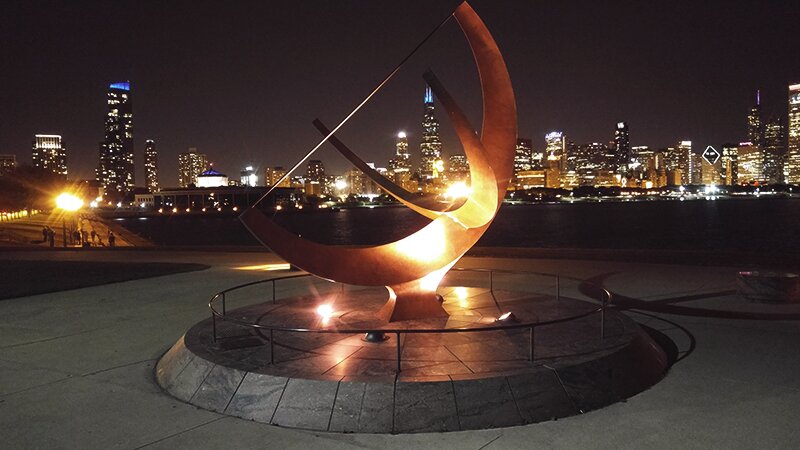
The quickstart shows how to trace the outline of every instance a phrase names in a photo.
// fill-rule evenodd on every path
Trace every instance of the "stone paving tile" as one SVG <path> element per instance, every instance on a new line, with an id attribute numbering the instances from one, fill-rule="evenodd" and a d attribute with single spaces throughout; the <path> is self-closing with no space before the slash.
<path id="1" fill-rule="evenodd" d="M 327 431 L 331 417 L 338 383 L 338 381 L 329 381 L 294 379 L 289 379 L 272 421 L 276 425 Z"/>
<path id="2" fill-rule="evenodd" d="M 218 365 L 213 368 L 190 400 L 191 403 L 202 408 L 211 410 L 217 412 L 223 412 L 228 405 L 237 389 L 245 376 L 244 372 Z"/>
<path id="3" fill-rule="evenodd" d="M 541 368 L 532 372 L 515 375 L 507 377 L 513 398 L 523 420 L 527 423 L 538 422 L 573 415 L 578 412 L 573 403 L 562 387 L 555 373 L 551 369 Z"/>
<path id="4" fill-rule="evenodd" d="M 479 380 L 454 380 L 453 384 L 460 425 L 461 429 L 479 429 L 520 425 L 523 421 L 512 397 L 509 385 L 504 376 Z"/>
<path id="5" fill-rule="evenodd" d="M 431 432 L 454 431 L 459 429 L 455 399 L 451 382 L 397 382 L 395 393 L 394 432 Z"/>
<path id="6" fill-rule="evenodd" d="M 270 423 L 288 381 L 288 378 L 252 373 L 248 372 L 227 407 L 225 413 L 264 423 Z"/>

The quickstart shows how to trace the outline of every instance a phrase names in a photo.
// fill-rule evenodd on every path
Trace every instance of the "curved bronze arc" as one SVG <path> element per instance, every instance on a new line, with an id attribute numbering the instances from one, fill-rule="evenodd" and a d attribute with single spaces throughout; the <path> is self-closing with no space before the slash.
<path id="1" fill-rule="evenodd" d="M 516 110 L 510 79 L 501 55 L 488 30 L 472 8 L 465 1 L 456 10 L 454 14 L 472 49 L 479 73 L 483 96 L 483 127 L 480 141 L 470 139 L 462 144 L 467 148 L 477 142 L 482 147 L 475 151 L 483 154 L 469 164 L 483 183 L 491 184 L 494 188 L 489 190 L 492 201 L 487 200 L 485 192 L 474 189 L 463 206 L 456 211 L 444 213 L 420 230 L 405 238 L 385 245 L 361 248 L 323 245 L 306 240 L 289 232 L 276 224 L 255 208 L 248 209 L 241 217 L 242 222 L 260 241 L 289 262 L 318 276 L 350 284 L 395 286 L 421 280 L 434 273 L 439 274 L 453 265 L 485 232 L 501 203 L 513 169 L 513 160 L 516 136 Z M 476 134 L 462 122 L 454 121 L 459 137 Z"/>

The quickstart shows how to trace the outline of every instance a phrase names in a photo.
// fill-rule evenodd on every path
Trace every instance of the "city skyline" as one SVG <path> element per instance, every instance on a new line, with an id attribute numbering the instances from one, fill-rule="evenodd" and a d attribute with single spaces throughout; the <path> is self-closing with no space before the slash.
<path id="1" fill-rule="evenodd" d="M 178 7 L 144 3 L 141 8 L 102 9 L 99 3 L 54 7 L 45 11 L 23 3 L 10 4 L 15 20 L 0 27 L 12 36 L 30 22 L 49 18 L 63 26 L 68 39 L 49 31 L 22 40 L 4 39 L 12 45 L 3 50 L 3 58 L 13 59 L 0 95 L 3 121 L 0 125 L 0 154 L 15 154 L 19 163 L 28 163 L 31 135 L 44 133 L 61 134 L 69 144 L 70 177 L 92 178 L 98 143 L 102 138 L 103 94 L 108 83 L 131 80 L 136 124 L 134 132 L 136 180 L 144 180 L 144 142 L 151 138 L 158 144 L 161 185 L 174 185 L 178 155 L 195 146 L 227 173 L 237 173 L 245 165 L 291 166 L 319 138 L 309 123 L 315 116 L 332 123 L 344 116 L 406 52 L 458 2 L 410 2 L 401 6 L 382 1 L 363 5 L 273 4 L 271 15 L 260 5 L 227 6 L 215 16 L 210 5 L 200 4 L 189 13 Z M 682 139 L 693 139 L 696 148 L 745 140 L 746 116 L 760 88 L 766 115 L 786 115 L 786 87 L 800 80 L 800 63 L 789 57 L 799 49 L 790 24 L 799 16 L 797 6 L 774 3 L 717 7 L 723 4 L 658 6 L 573 4 L 567 5 L 520 5 L 514 15 L 488 1 L 474 4 L 487 21 L 502 21 L 497 40 L 508 55 L 520 113 L 520 137 L 533 137 L 535 150 L 543 146 L 539 137 L 552 130 L 563 130 L 575 143 L 613 140 L 613 124 L 624 120 L 631 128 L 630 144 L 662 148 Z M 422 132 L 419 128 L 421 73 L 429 66 L 463 103 L 473 122 L 480 123 L 480 105 L 470 102 L 477 80 L 461 65 L 470 63 L 468 50 L 451 20 L 340 134 L 364 160 L 384 164 L 394 153 L 396 132 L 405 130 L 415 151 Z M 445 117 L 440 124 L 445 157 L 458 153 L 451 128 Z M 317 155 L 334 172 L 343 172 L 346 165 L 327 145 Z M 623 16 L 627 31 L 606 30 L 602 16 Z M 117 30 L 119 51 L 108 51 L 113 44 L 102 42 Z M 335 47 L 325 41 L 334 34 L 345 43 Z M 44 61 L 60 69 L 35 71 Z M 273 65 L 289 51 L 295 60 Z M 33 108 L 49 97 L 52 108 Z M 154 33 L 132 33 L 140 28 Z M 336 17 L 332 26 L 324 17 Z M 187 24 L 174 22 L 180 16 Z"/>

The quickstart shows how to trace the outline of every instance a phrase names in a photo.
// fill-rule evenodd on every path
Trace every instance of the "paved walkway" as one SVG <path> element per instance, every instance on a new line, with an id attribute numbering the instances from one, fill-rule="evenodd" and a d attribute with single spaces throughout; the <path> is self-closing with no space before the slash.
<path id="1" fill-rule="evenodd" d="M 84 230 L 92 247 L 109 247 L 109 236 L 112 231 L 115 235 L 115 247 L 149 247 L 153 245 L 150 241 L 129 231 L 112 220 L 103 219 L 88 211 L 77 213 L 65 213 L 59 210 L 54 210 L 48 213 L 41 213 L 24 218 L 0 223 L 0 245 L 35 246 L 45 248 L 49 247 L 49 242 L 43 239 L 42 231 L 43 227 L 50 227 L 54 232 L 54 247 L 63 247 L 65 233 L 68 247 L 80 247 L 79 243 L 73 239 L 72 233 L 77 230 Z M 93 242 L 90 234 L 93 229 L 97 235 Z"/>
<path id="2" fill-rule="evenodd" d="M 180 402 L 162 393 L 153 380 L 153 367 L 160 355 L 190 326 L 208 315 L 205 304 L 211 292 L 245 282 L 263 278 L 273 273 L 240 269 L 276 261 L 271 254 L 186 252 L 130 251 L 122 252 L 45 252 L 54 259 L 193 262 L 213 266 L 207 270 L 0 301 L 0 441 L 5 448 L 436 448 L 478 449 L 483 448 L 795 448 L 800 439 L 796 416 L 800 402 L 800 321 L 725 319 L 696 315 L 628 312 L 634 318 L 671 336 L 681 357 L 661 383 L 623 403 L 575 417 L 521 427 L 439 434 L 393 435 L 334 434 L 306 432 L 269 426 L 208 412 Z M 647 301 L 656 308 L 664 305 L 773 314 L 800 312 L 800 305 L 751 305 L 735 295 L 735 268 L 519 259 L 468 258 L 459 265 L 535 270 L 601 280 L 606 287 L 630 299 Z M 0 259 L 42 259 L 42 252 L 0 252 Z"/>

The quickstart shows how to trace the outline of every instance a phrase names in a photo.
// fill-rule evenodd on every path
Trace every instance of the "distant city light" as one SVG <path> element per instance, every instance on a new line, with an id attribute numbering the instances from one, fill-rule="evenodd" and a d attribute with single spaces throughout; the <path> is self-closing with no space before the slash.
<path id="1" fill-rule="evenodd" d="M 335 188 L 338 190 L 344 190 L 348 185 L 345 180 L 341 179 L 337 179 L 335 182 Z"/>
<path id="2" fill-rule="evenodd" d="M 119 82 L 117 83 L 113 83 L 109 85 L 110 90 L 111 89 L 118 89 L 128 91 L 130 91 L 130 83 L 128 82 Z"/>
<path id="3" fill-rule="evenodd" d="M 407 137 L 406 133 L 404 131 L 400 131 L 397 136 L 398 138 L 403 139 Z"/>

